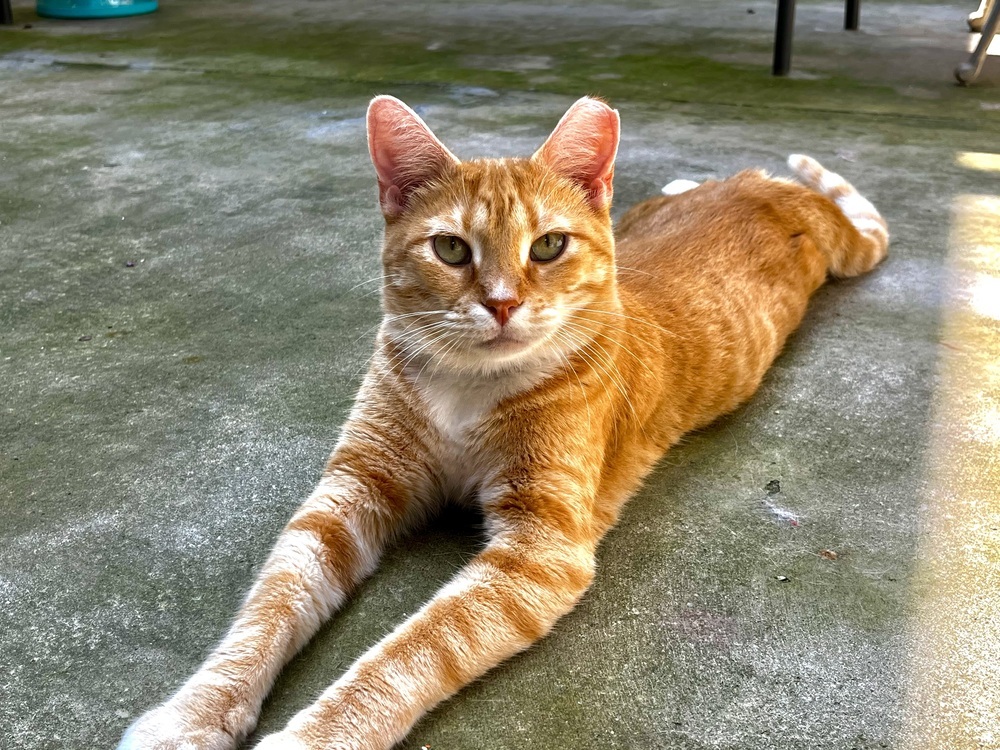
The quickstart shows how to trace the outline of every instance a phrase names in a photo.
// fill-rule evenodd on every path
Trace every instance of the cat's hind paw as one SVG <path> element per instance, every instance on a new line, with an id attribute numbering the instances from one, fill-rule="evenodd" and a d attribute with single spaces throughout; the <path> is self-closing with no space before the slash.
<path id="1" fill-rule="evenodd" d="M 816 160 L 804 154 L 790 154 L 787 160 L 787 164 L 802 184 L 833 199 L 842 194 L 847 190 L 854 190 L 841 176 L 826 169 Z"/>

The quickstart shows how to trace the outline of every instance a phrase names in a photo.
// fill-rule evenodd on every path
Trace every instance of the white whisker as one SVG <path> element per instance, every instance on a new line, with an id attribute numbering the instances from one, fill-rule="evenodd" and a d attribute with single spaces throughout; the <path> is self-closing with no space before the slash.
<path id="1" fill-rule="evenodd" d="M 630 320 L 660 331 L 668 335 L 685 340 L 690 340 L 685 337 L 677 333 L 644 319 L 618 312 L 584 307 L 565 307 L 564 309 L 575 311 L 608 315 Z"/>
<path id="2" fill-rule="evenodd" d="M 381 275 L 364 280 L 358 283 L 346 290 L 345 294 L 349 293 L 362 286 L 376 282 L 384 282 L 389 279 L 401 278 L 401 274 L 381 274 Z"/>
<path id="3" fill-rule="evenodd" d="M 643 359 L 641 358 L 622 342 L 611 336 L 605 336 L 615 343 L 622 350 L 634 358 L 639 364 L 643 366 L 650 375 L 656 376 Z M 583 325 L 576 321 L 570 320 L 566 320 L 563 325 L 579 330 L 586 331 L 596 335 L 594 341 L 596 343 L 596 336 L 602 334 L 601 330 L 594 329 Z M 605 348 L 601 346 L 602 350 Z"/>
<path id="4" fill-rule="evenodd" d="M 617 270 L 621 270 L 633 272 L 656 278 L 655 274 L 639 269 L 624 266 L 620 265 L 616 265 Z"/>

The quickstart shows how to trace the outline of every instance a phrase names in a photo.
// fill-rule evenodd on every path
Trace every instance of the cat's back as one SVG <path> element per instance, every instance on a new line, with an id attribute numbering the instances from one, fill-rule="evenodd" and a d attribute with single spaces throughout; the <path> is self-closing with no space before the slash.
<path id="1" fill-rule="evenodd" d="M 709 181 L 680 194 L 657 196 L 630 208 L 617 224 L 615 232 L 619 257 L 629 258 L 640 253 L 648 260 L 651 252 L 681 258 L 700 259 L 707 252 L 717 252 L 720 247 L 736 246 L 760 238 L 782 236 L 786 233 L 780 205 L 789 193 L 804 190 L 800 186 L 770 178 L 760 171 L 749 170 L 722 181 Z"/>
<path id="2" fill-rule="evenodd" d="M 790 259 L 787 249 L 791 240 L 802 231 L 801 214 L 795 206 L 807 196 L 809 200 L 820 198 L 804 187 L 786 180 L 772 178 L 762 171 L 748 170 L 722 181 L 709 181 L 683 193 L 652 198 L 633 207 L 623 216 L 616 227 L 616 254 L 621 288 L 647 299 L 661 298 L 666 290 L 689 295 L 705 284 L 718 294 L 720 280 L 754 274 L 788 276 Z"/>
<path id="3" fill-rule="evenodd" d="M 820 199 L 798 184 L 770 178 L 760 171 L 747 171 L 723 181 L 711 181 L 678 195 L 656 197 L 637 205 L 624 215 L 616 229 L 616 258 L 620 296 L 628 315 L 654 323 L 643 332 L 659 331 L 669 389 L 677 406 L 675 422 L 685 431 L 704 424 L 735 407 L 755 392 L 761 377 L 803 315 L 808 297 L 825 279 L 826 262 L 806 235 L 800 203 Z"/>

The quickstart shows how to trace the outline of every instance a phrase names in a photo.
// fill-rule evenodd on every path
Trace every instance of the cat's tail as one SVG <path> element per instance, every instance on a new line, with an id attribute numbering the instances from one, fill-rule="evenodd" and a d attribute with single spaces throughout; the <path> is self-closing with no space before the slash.
<path id="1" fill-rule="evenodd" d="M 830 271 L 834 276 L 843 277 L 855 276 L 871 269 L 886 256 L 889 239 L 887 224 L 875 207 L 841 176 L 827 169 L 809 156 L 794 154 L 788 157 L 788 165 L 803 184 L 832 201 L 843 216 L 825 220 L 809 221 L 810 233 L 819 248 L 828 257 Z"/>

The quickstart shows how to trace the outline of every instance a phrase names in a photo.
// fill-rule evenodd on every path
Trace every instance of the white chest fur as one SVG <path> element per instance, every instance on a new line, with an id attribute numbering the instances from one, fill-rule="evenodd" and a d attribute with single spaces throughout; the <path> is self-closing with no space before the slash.
<path id="1" fill-rule="evenodd" d="M 511 390 L 502 378 L 492 379 L 468 378 L 447 374 L 434 374 L 422 378 L 418 386 L 425 403 L 430 421 L 434 425 L 444 442 L 466 445 L 471 433 L 497 405 L 502 400 L 510 394 Z"/>
<path id="2" fill-rule="evenodd" d="M 427 410 L 428 420 L 435 428 L 440 438 L 437 448 L 439 469 L 444 492 L 453 498 L 460 499 L 475 491 L 492 472 L 496 457 L 483 446 L 477 434 L 478 428 L 505 399 L 530 389 L 546 376 L 546 371 L 523 373 L 507 373 L 489 376 L 445 373 L 423 374 L 417 386 Z"/>

